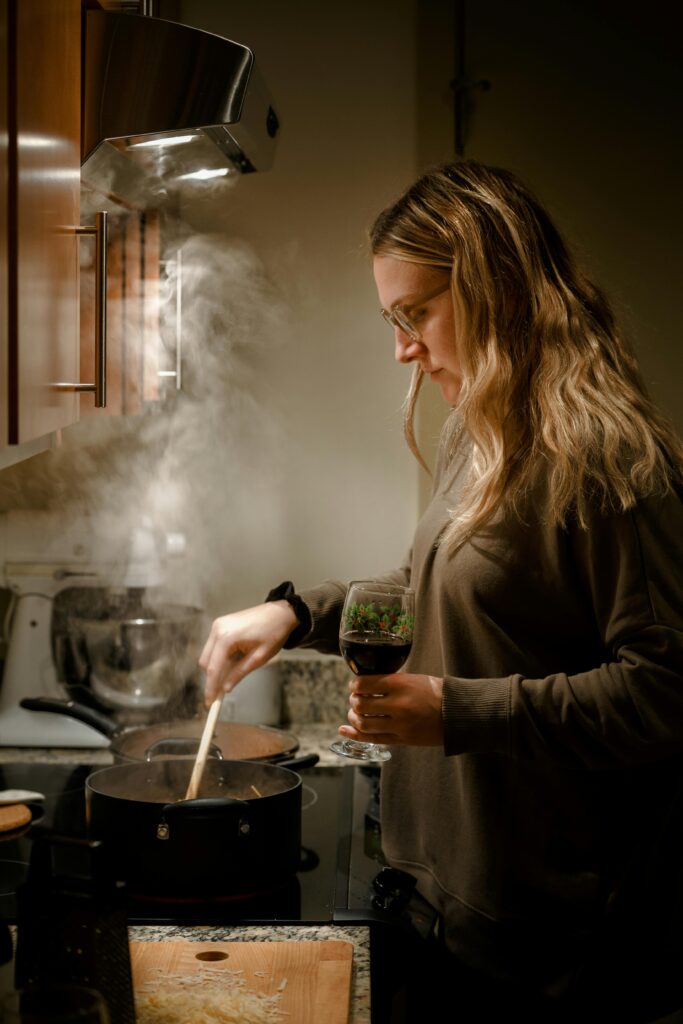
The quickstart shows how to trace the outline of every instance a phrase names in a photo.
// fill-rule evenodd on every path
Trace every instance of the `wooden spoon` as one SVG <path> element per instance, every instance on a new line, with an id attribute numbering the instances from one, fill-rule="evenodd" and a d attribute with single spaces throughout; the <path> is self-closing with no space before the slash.
<path id="1" fill-rule="evenodd" d="M 216 726 L 224 695 L 222 695 L 213 701 L 208 712 L 206 722 L 202 734 L 197 755 L 185 797 L 186 800 L 192 800 L 197 797 L 205 767 L 211 742 Z"/>

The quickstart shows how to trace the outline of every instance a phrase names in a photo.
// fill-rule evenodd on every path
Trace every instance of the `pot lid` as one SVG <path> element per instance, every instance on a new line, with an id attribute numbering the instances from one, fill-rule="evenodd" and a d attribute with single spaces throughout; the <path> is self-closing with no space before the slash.
<path id="1" fill-rule="evenodd" d="M 197 740 L 197 746 L 202 735 L 204 720 L 194 719 L 164 722 L 148 727 L 136 727 L 128 729 L 113 739 L 111 748 L 113 753 L 131 761 L 145 761 L 150 757 L 186 756 L 197 751 L 183 746 L 182 740 Z M 289 756 L 298 750 L 298 740 L 295 735 L 272 727 L 233 722 L 218 722 L 212 742 L 220 751 L 224 760 L 240 760 L 269 761 Z"/>

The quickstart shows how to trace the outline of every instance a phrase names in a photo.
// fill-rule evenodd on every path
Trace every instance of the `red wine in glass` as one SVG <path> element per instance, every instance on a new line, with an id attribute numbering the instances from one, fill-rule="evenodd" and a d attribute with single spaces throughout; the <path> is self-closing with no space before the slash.
<path id="1" fill-rule="evenodd" d="M 340 648 L 342 656 L 355 675 L 387 675 L 397 672 L 407 659 L 411 649 L 412 641 L 390 633 L 375 634 L 352 631 L 340 637 Z"/>
<path id="2" fill-rule="evenodd" d="M 405 662 L 411 650 L 414 619 L 414 593 L 411 589 L 394 584 L 365 580 L 351 583 L 347 592 L 340 625 L 340 653 L 355 676 L 372 675 L 390 675 L 398 671 Z M 333 751 L 344 756 L 367 761 L 380 762 L 392 757 L 387 748 L 381 745 L 340 738 L 330 745 Z"/>

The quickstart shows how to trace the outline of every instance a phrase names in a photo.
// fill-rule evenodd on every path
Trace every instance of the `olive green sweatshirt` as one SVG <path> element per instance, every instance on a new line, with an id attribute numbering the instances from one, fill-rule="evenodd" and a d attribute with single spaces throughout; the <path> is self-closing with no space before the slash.
<path id="1" fill-rule="evenodd" d="M 420 891 L 442 913 L 447 945 L 465 961 L 496 976 L 516 978 L 546 990 L 581 961 L 615 891 L 620 892 L 646 849 L 659 841 L 661 820 L 680 786 L 683 745 L 683 502 L 679 493 L 643 500 L 629 514 L 594 514 L 588 529 L 549 525 L 541 488 L 528 500 L 520 517 L 500 517 L 451 556 L 439 541 L 468 472 L 470 448 L 463 442 L 456 456 L 438 472 L 432 501 L 418 525 L 408 564 L 384 577 L 412 586 L 416 593 L 416 622 L 413 649 L 404 671 L 443 677 L 444 748 L 395 746 L 382 772 L 381 801 L 383 847 L 389 862 L 417 876 Z M 313 621 L 303 645 L 338 654 L 338 628 L 346 584 L 329 581 L 302 594 Z"/>

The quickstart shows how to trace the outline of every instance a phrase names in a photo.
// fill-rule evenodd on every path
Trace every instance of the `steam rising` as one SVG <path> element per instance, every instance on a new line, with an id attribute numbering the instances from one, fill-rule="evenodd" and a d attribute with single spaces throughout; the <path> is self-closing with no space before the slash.
<path id="1" fill-rule="evenodd" d="M 182 391 L 169 384 L 164 402 L 149 404 L 140 415 L 125 417 L 88 416 L 64 432 L 63 446 L 0 474 L 0 508 L 48 508 L 64 515 L 66 521 L 84 513 L 94 518 L 97 534 L 106 537 L 132 531 L 140 522 L 150 522 L 162 531 L 186 534 L 186 556 L 169 562 L 168 586 L 171 598 L 200 605 L 212 616 L 260 595 L 249 593 L 250 579 L 240 578 L 235 567 L 244 564 L 243 550 L 281 549 L 283 516 L 277 505 L 280 425 L 268 409 L 267 365 L 270 353 L 289 331 L 289 309 L 253 251 L 246 245 L 215 234 L 187 237 L 182 243 Z M 161 296 L 163 344 L 174 343 L 175 283 L 172 274 Z"/>

